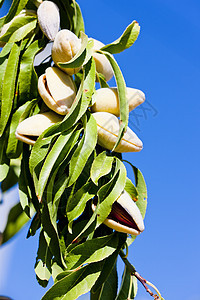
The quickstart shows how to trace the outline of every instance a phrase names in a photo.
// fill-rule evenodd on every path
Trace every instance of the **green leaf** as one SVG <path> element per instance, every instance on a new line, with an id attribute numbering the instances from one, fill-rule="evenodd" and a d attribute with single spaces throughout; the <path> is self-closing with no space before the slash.
<path id="1" fill-rule="evenodd" d="M 109 285 L 109 277 L 114 267 L 115 270 L 115 265 L 117 261 L 118 253 L 119 255 L 120 250 L 124 244 L 126 240 L 126 237 L 127 235 L 123 233 L 115 232 L 116 235 L 117 233 L 119 240 L 119 242 L 117 247 L 115 251 L 112 255 L 105 259 L 105 262 L 101 273 L 98 279 L 92 289 L 91 294 L 91 300 L 100 300 L 106 299 L 105 296 L 106 297 L 105 293 L 103 293 L 104 287 L 104 283 L 106 283 L 106 281 Z M 105 298 L 98 298 L 103 294 L 104 294 Z M 114 297 L 109 300 L 115 299 L 115 297 Z"/>
<path id="2" fill-rule="evenodd" d="M 140 31 L 140 27 L 137 21 L 133 21 L 125 30 L 121 36 L 115 41 L 101 48 L 101 50 L 106 51 L 112 54 L 114 54 L 119 53 L 132 46 L 135 41 L 136 41 Z"/>
<path id="3" fill-rule="evenodd" d="M 34 68 L 33 65 L 34 59 L 36 54 L 44 48 L 45 44 L 45 40 L 37 40 L 33 42 L 23 54 L 21 59 L 19 75 L 19 103 L 25 103 L 28 99 L 32 99 L 37 98 L 38 94 L 38 90 L 37 85 L 38 78 Z"/>
<path id="4" fill-rule="evenodd" d="M 132 199 L 136 202 L 138 199 L 138 193 L 137 189 L 129 178 L 127 176 L 126 182 L 125 189 L 130 195 Z"/>
<path id="5" fill-rule="evenodd" d="M 107 57 L 110 62 L 114 72 L 115 79 L 117 84 L 118 92 L 119 103 L 120 111 L 120 127 L 119 131 L 118 138 L 114 147 L 112 150 L 113 151 L 114 151 L 116 147 L 117 147 L 121 140 L 125 131 L 126 131 L 128 124 L 129 111 L 128 106 L 128 102 L 126 96 L 126 86 L 124 78 L 120 69 L 116 61 L 113 56 L 109 53 L 104 51 L 98 51 L 98 52 L 103 54 Z"/>
<path id="6" fill-rule="evenodd" d="M 116 263 L 113 268 L 112 268 L 108 278 L 107 279 L 103 285 L 99 299 L 103 300 L 111 300 L 115 299 L 115 298 L 117 294 L 118 282 L 117 270 L 116 265 Z"/>
<path id="7" fill-rule="evenodd" d="M 20 41 L 25 38 L 28 34 L 30 32 L 35 28 L 37 23 L 37 19 L 36 16 L 20 16 L 20 15 L 14 19 L 13 20 L 11 24 L 5 34 L 0 37 L 0 41 L 12 43 L 12 42 L 16 42 Z"/>
<path id="8" fill-rule="evenodd" d="M 27 234 L 27 238 L 31 237 L 29 236 L 33 236 L 35 235 L 37 230 L 39 229 L 41 225 L 41 221 L 39 213 L 36 213 L 32 220 Z"/>
<path id="9" fill-rule="evenodd" d="M 63 259 L 60 246 L 56 220 L 57 213 L 54 209 L 54 205 L 51 204 L 53 203 L 47 202 L 49 203 L 44 202 L 43 207 L 41 218 L 42 226 L 44 230 L 44 235 L 47 243 L 53 255 L 56 262 L 61 266 L 63 265 L 65 268 L 65 263 Z"/>
<path id="10" fill-rule="evenodd" d="M 96 145 L 97 141 L 97 127 L 96 122 L 92 114 L 88 113 L 87 116 L 87 122 L 85 126 L 84 133 L 84 134 L 80 142 L 71 159 L 69 169 L 69 179 L 68 186 L 71 186 L 77 179 L 80 175 L 89 157 L 93 151 Z"/>
<path id="11" fill-rule="evenodd" d="M 58 65 L 63 68 L 77 68 L 82 66 L 86 56 L 86 49 L 88 42 L 88 37 L 85 33 L 81 32 L 81 46 L 79 50 L 73 58 L 69 61 L 64 63 L 58 62 Z"/>
<path id="12" fill-rule="evenodd" d="M 115 234 L 111 234 L 111 235 L 103 237 L 95 238 L 91 240 L 89 240 L 73 248 L 65 257 L 66 264 L 68 269 L 71 270 L 77 268 L 82 265 L 84 264 L 97 262 L 102 260 L 106 258 L 111 255 L 116 250 L 118 243 L 118 236 Z"/>
<path id="13" fill-rule="evenodd" d="M 12 48 L 13 44 L 14 43 L 6 43 L 2 50 L 0 54 L 0 58 L 6 57 L 10 52 Z"/>
<path id="14" fill-rule="evenodd" d="M 138 199 L 136 202 L 137 205 L 140 210 L 141 213 L 143 218 L 145 217 L 146 210 L 147 206 L 147 189 L 145 181 L 143 176 L 140 170 L 134 166 L 129 162 L 126 160 L 122 160 L 125 162 L 129 163 L 131 166 L 133 170 L 135 176 L 136 186 L 138 193 Z"/>
<path id="15" fill-rule="evenodd" d="M 5 23 L 7 23 L 11 21 L 14 17 L 14 16 L 19 14 L 25 7 L 28 1 L 29 0 L 14 0 L 5 19 Z"/>
<path id="16" fill-rule="evenodd" d="M 20 51 L 20 46 L 16 44 L 14 44 L 10 53 L 7 64 L 3 81 L 2 91 L 1 100 L 1 106 L 0 127 L 0 136 L 2 135 L 9 119 L 12 108 L 15 91 L 15 85 L 17 73 L 18 64 Z"/>
<path id="17" fill-rule="evenodd" d="M 51 276 L 52 269 L 51 268 L 51 264 L 53 255 L 52 254 L 44 236 L 44 234 L 43 229 L 40 233 L 39 241 L 39 245 L 37 253 L 36 261 L 35 266 L 35 272 L 38 278 L 38 283 L 44 287 L 46 287 Z"/>
<path id="18" fill-rule="evenodd" d="M 6 177 L 9 171 L 10 160 L 7 158 L 6 153 L 7 141 L 8 135 L 6 130 L 0 139 L 0 146 L 1 144 L 0 151 L 0 182 L 2 182 Z"/>
<path id="19" fill-rule="evenodd" d="M 21 172 L 19 178 L 19 193 L 21 206 L 29 217 L 31 213 L 30 209 L 31 207 L 30 205 L 32 202 L 37 212 L 39 209 L 39 203 L 36 196 L 32 178 L 28 167 L 29 156 L 29 152 L 28 148 L 29 146 L 24 144 L 23 147 L 23 155 L 21 165 Z"/>
<path id="20" fill-rule="evenodd" d="M 44 162 L 39 176 L 39 180 L 38 191 L 37 191 L 39 199 L 41 199 L 46 185 L 49 177 L 54 166 L 55 169 L 55 165 L 60 163 L 60 161 L 64 160 L 69 153 L 71 148 L 73 144 L 73 140 L 76 135 L 73 135 L 74 131 L 75 131 L 73 127 L 72 129 L 66 132 L 64 132 L 60 135 L 46 158 Z M 76 138 L 75 141 L 76 143 Z"/>
<path id="21" fill-rule="evenodd" d="M 22 148 L 22 143 L 17 139 L 16 138 L 15 133 L 21 117 L 30 103 L 30 101 L 21 106 L 20 106 L 12 116 L 10 126 L 9 132 L 8 143 L 6 151 L 7 156 L 10 158 L 17 158 L 21 154 Z M 21 146 L 19 150 L 19 145 Z"/>
<path id="22" fill-rule="evenodd" d="M 92 199 L 95 196 L 98 189 L 92 182 L 88 182 L 80 188 L 76 193 L 71 195 L 68 200 L 67 205 L 67 217 L 69 222 L 68 227 L 69 231 L 72 232 L 72 227 L 73 221 L 81 215 L 85 208 L 85 206 L 88 200 Z"/>
<path id="23" fill-rule="evenodd" d="M 99 190 L 98 195 L 100 202 L 97 206 L 95 212 L 97 215 L 97 226 L 101 224 L 107 217 L 111 211 L 112 207 L 112 205 L 117 199 L 121 194 L 124 189 L 126 181 L 126 171 L 125 167 L 122 162 L 118 159 L 116 157 L 116 163 L 115 172 L 111 180 L 106 184 Z"/>
<path id="24" fill-rule="evenodd" d="M 20 202 L 13 207 L 12 208 L 9 213 L 7 223 L 5 229 L 3 233 L 3 237 L 2 244 L 6 242 L 14 236 L 26 223 L 30 220 L 25 213 L 22 208 L 20 204 Z"/>
<path id="25" fill-rule="evenodd" d="M 88 292 L 94 284 L 97 279 L 99 276 L 102 268 L 102 264 L 101 262 L 97 262 L 97 263 L 90 264 L 83 267 L 76 271 L 69 274 L 68 275 L 66 271 L 66 276 L 64 277 L 60 280 L 55 283 L 47 292 L 43 297 L 42 300 L 76 300 L 79 296 Z M 64 276 L 65 272 L 63 274 L 61 273 L 60 275 Z"/>
<path id="26" fill-rule="evenodd" d="M 0 8 L 1 8 L 5 0 L 0 0 Z"/>
<path id="27" fill-rule="evenodd" d="M 128 270 L 127 266 L 125 265 L 124 273 L 123 273 L 121 286 L 119 292 L 118 296 L 117 296 L 116 300 L 120 300 L 135 299 L 137 292 L 137 280 L 135 276 L 131 275 L 129 271 Z"/>
<path id="28" fill-rule="evenodd" d="M 83 16 L 82 15 L 80 7 L 76 1 L 72 1 L 74 2 L 75 15 L 74 16 L 74 30 L 75 28 L 74 33 L 78 36 L 79 36 L 81 32 L 85 32 Z"/>
<path id="29" fill-rule="evenodd" d="M 1 185 L 1 189 L 3 193 L 12 187 L 16 184 L 17 184 L 20 170 L 20 163 L 21 163 L 20 159 L 16 159 L 18 160 L 11 160 L 11 165 L 10 163 L 9 171 L 6 177 L 2 182 Z"/>
<path id="30" fill-rule="evenodd" d="M 91 178 L 93 182 L 97 185 L 98 185 L 98 179 L 108 174 L 111 170 L 114 158 L 115 157 L 108 156 L 106 155 L 106 151 L 105 151 L 101 153 L 100 153 L 95 159 L 92 165 L 91 170 Z"/>
<path id="31" fill-rule="evenodd" d="M 98 81 L 100 84 L 101 88 L 109 88 L 109 87 L 108 83 L 107 83 L 105 78 L 103 74 L 96 72 L 96 74 Z"/>

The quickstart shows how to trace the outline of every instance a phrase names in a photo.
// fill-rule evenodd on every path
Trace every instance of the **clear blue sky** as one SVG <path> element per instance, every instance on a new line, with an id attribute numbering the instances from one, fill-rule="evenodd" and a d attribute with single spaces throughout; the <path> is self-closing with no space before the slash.
<path id="1" fill-rule="evenodd" d="M 114 0 L 79 0 L 85 21 L 87 35 L 102 41 L 106 44 L 118 38 L 128 24 L 135 19 L 141 24 L 141 33 L 135 45 L 121 54 L 115 56 L 123 72 L 127 86 L 138 88 L 145 92 L 147 101 L 142 110 L 138 108 L 135 113 L 131 114 L 130 125 L 144 143 L 144 149 L 139 153 L 131 153 L 123 156 L 143 171 L 148 187 L 148 207 L 145 223 L 146 229 L 130 248 L 129 258 L 139 272 L 150 281 L 157 285 L 166 300 L 200 300 L 200 279 L 199 275 L 200 263 L 199 252 L 200 248 L 199 233 L 200 224 L 199 217 L 200 205 L 199 188 L 199 156 L 200 140 L 199 136 L 200 120 L 200 98 L 199 94 L 200 68 L 200 4 L 199 0 L 182 1 L 144 0 L 137 1 L 131 0 L 124 1 Z M 44 291 L 36 282 L 33 268 L 37 245 L 36 237 L 25 241 L 26 228 L 18 237 L 0 250 L 4 255 L 5 268 L 0 270 L 0 294 L 10 295 L 15 300 L 39 300 Z M 138 300 L 144 300 L 151 299 L 139 284 Z M 1 8 L 1 15 L 5 14 Z"/>

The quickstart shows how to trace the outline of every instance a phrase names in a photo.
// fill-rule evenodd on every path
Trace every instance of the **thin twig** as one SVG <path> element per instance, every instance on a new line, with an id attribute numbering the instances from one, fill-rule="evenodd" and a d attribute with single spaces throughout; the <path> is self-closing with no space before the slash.
<path id="1" fill-rule="evenodd" d="M 119 254 L 120 254 L 120 256 L 127 267 L 130 274 L 135 276 L 141 283 L 144 287 L 147 292 L 155 299 L 153 300 L 161 300 L 161 296 L 157 288 L 156 288 L 139 274 L 128 260 L 125 255 L 123 251 L 121 250 Z M 149 289 L 148 284 L 154 288 L 159 295 L 155 294 Z"/>

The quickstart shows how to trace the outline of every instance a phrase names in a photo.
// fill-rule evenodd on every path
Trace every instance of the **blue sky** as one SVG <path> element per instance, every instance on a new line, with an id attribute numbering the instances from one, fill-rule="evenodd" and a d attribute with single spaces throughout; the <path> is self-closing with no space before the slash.
<path id="1" fill-rule="evenodd" d="M 199 220 L 200 202 L 198 189 L 199 185 L 199 154 L 200 140 L 199 136 L 200 114 L 199 84 L 200 78 L 200 41 L 199 37 L 200 31 L 199 17 L 200 13 L 200 2 L 192 0 L 188 1 L 134 0 L 121 1 L 117 0 L 79 0 L 85 21 L 87 35 L 102 41 L 106 44 L 118 38 L 128 24 L 135 19 L 140 23 L 141 33 L 136 43 L 129 49 L 122 53 L 115 56 L 123 72 L 127 86 L 141 89 L 146 95 L 147 103 L 130 115 L 130 126 L 142 140 L 145 148 L 139 153 L 125 154 L 124 158 L 129 160 L 143 172 L 147 183 L 148 191 L 148 208 L 145 220 L 145 231 L 139 236 L 131 247 L 129 253 L 129 259 L 140 273 L 159 288 L 166 300 L 200 300 L 199 279 L 200 260 L 199 255 L 200 244 L 199 239 L 199 232 L 200 224 Z M 0 261 L 0 294 L 9 295 L 15 300 L 39 300 L 45 291 L 36 283 L 33 269 L 37 246 L 37 238 L 25 240 L 26 228 L 18 235 L 18 239 L 14 240 L 0 250 L 4 263 Z M 144 300 L 151 299 L 139 284 L 138 300 Z M 13 200 L 17 195 L 14 191 L 8 198 Z M 127 169 L 131 178 L 131 170 Z M 123 268 L 120 262 L 118 268 Z M 4 14 L 3 8 L 0 13 Z"/>

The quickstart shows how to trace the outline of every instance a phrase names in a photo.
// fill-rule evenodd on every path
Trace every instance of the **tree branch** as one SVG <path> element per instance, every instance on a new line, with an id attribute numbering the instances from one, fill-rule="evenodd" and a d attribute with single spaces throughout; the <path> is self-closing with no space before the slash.
<path id="1" fill-rule="evenodd" d="M 127 267 L 127 268 L 131 275 L 134 275 L 141 283 L 144 287 L 146 291 L 147 292 L 156 300 L 160 300 L 162 299 L 160 293 L 154 285 L 153 285 L 141 276 L 136 270 L 133 266 L 128 260 L 125 255 L 123 251 L 121 250 L 119 254 L 120 254 L 120 256 Z M 158 294 L 158 295 L 153 293 L 149 288 L 148 285 L 152 286 L 156 291 Z"/>

